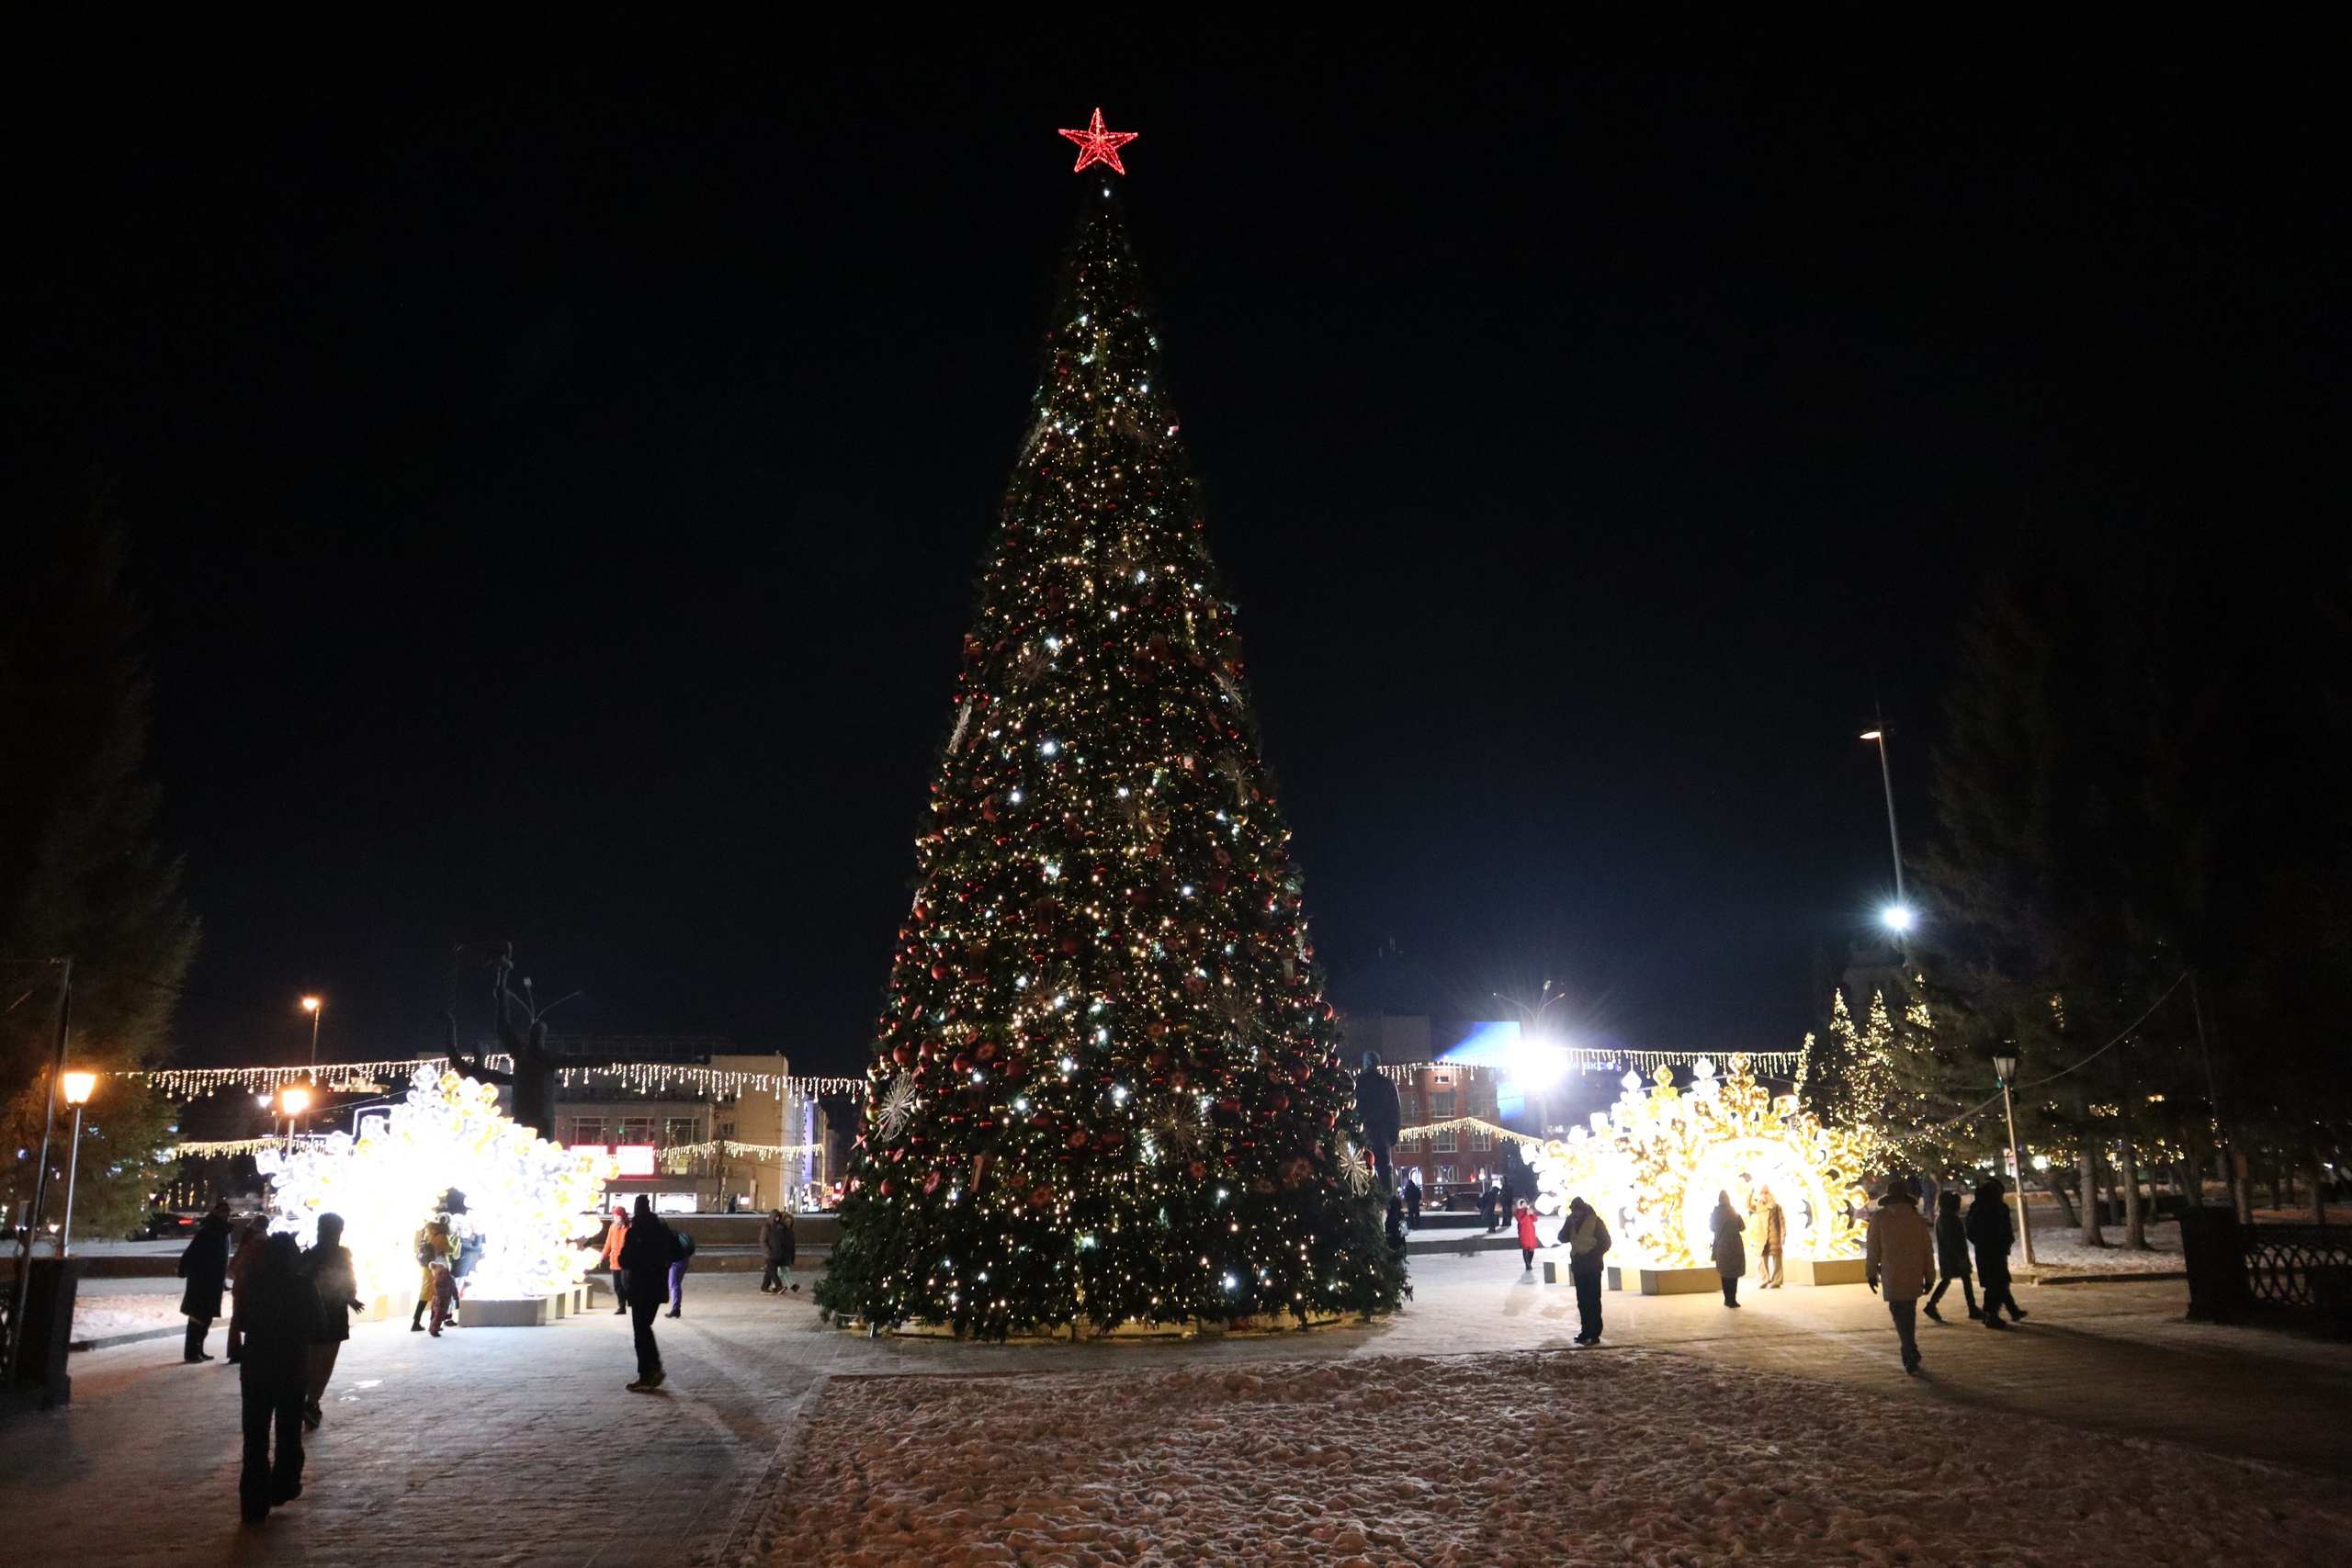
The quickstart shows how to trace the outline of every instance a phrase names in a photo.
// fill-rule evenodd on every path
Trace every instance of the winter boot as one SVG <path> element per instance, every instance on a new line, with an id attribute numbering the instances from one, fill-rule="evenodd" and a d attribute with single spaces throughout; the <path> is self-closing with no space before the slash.
<path id="1" fill-rule="evenodd" d="M 424 1331 L 423 1318 L 426 1309 L 426 1303 L 419 1302 L 415 1307 L 410 1326 L 411 1331 Z"/>

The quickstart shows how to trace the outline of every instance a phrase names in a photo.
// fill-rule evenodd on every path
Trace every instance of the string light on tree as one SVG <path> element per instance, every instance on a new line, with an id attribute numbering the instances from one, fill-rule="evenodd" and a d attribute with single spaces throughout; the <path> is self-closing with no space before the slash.
<path id="1" fill-rule="evenodd" d="M 875 1326 L 999 1337 L 1135 1325 L 1307 1323 L 1394 1307 L 1400 1281 L 1363 1176 L 1349 1077 L 1312 961 L 1296 866 L 1262 763 L 1234 615 L 1203 542 L 1200 504 L 1159 369 L 1159 346 L 1115 202 L 1086 201 L 1066 269 L 1033 422 L 1007 491 L 998 540 L 983 575 L 918 856 L 919 890 L 899 939 L 836 1248 L 819 1301 L 831 1313 Z M 1080 162 L 1124 172 L 1116 152 L 1134 133 L 1105 131 L 1099 110 L 1077 141 Z"/>

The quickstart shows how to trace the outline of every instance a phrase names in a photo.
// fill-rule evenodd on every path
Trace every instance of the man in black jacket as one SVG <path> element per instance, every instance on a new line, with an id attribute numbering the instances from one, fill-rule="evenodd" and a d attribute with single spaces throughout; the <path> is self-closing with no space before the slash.
<path id="1" fill-rule="evenodd" d="M 2010 1284 L 2008 1257 L 2016 1231 L 1999 1178 L 1990 1178 L 1977 1187 L 1963 1226 L 1973 1249 L 1978 1280 L 1983 1288 L 1983 1319 L 1988 1329 L 2006 1329 L 1997 1314 L 2005 1305 L 2014 1320 L 2022 1319 L 2028 1314 L 2017 1304 Z"/>
<path id="2" fill-rule="evenodd" d="M 1397 1089 L 1382 1070 L 1382 1057 L 1376 1050 L 1363 1053 L 1362 1068 L 1353 1082 L 1359 1122 L 1384 1195 L 1395 1192 L 1392 1151 L 1400 1133 L 1401 1107 Z"/>
<path id="3" fill-rule="evenodd" d="M 243 1404 L 243 1465 L 240 1486 L 241 1512 L 246 1521 L 265 1520 L 270 1508 L 300 1497 L 303 1465 L 302 1424 L 311 1346 L 326 1333 L 320 1298 L 311 1280 L 300 1272 L 299 1250 L 292 1235 L 280 1233 L 266 1239 L 261 1261 L 242 1287 L 246 1342 L 241 1370 Z M 271 1429 L 276 1427 L 276 1457 L 272 1464 Z"/>
<path id="4" fill-rule="evenodd" d="M 638 1366 L 638 1378 L 627 1386 L 633 1392 L 651 1392 L 666 1379 L 653 1329 L 653 1319 L 666 1303 L 665 1292 L 638 1282 L 667 1280 L 671 1265 L 685 1255 L 675 1235 L 654 1213 L 648 1195 L 639 1194 L 618 1259 L 620 1268 L 631 1282 L 627 1303 L 631 1317 Z"/>

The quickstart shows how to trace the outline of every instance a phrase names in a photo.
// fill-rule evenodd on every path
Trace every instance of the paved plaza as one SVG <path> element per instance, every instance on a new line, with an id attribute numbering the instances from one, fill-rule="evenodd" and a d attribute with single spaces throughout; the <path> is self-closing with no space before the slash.
<path id="1" fill-rule="evenodd" d="M 618 1566 L 763 1561 L 798 1431 L 832 1378 L 1134 1371 L 1141 1387 L 1173 1373 L 1277 1362 L 1566 1350 L 1576 1317 L 1568 1288 L 1522 1283 L 1515 1253 L 1417 1258 L 1417 1300 L 1392 1323 L 1311 1335 L 1169 1343 L 987 1347 L 880 1339 L 823 1328 L 806 1298 L 762 1298 L 751 1274 L 690 1275 L 686 1317 L 660 1323 L 671 1381 L 652 1396 L 625 1393 L 632 1370 L 627 1322 L 605 1312 L 538 1329 L 456 1330 L 437 1341 L 395 1322 L 358 1325 L 327 1398 L 328 1426 L 312 1439 L 306 1495 L 260 1528 L 239 1527 L 234 1502 L 237 1399 L 232 1368 L 182 1366 L 175 1338 L 77 1354 L 71 1409 L 0 1424 L 0 1497 L 17 1562 L 124 1564 L 465 1562 Z M 1750 1292 L 1736 1313 L 1711 1296 L 1608 1296 L 1608 1346 L 1640 1349 L 1812 1379 L 1919 1407 L 1919 1431 L 1991 1413 L 2032 1416 L 2301 1472 L 2311 1496 L 2341 1505 L 2352 1482 L 2352 1347 L 2180 1322 L 2186 1287 L 2163 1280 L 2029 1289 L 2023 1331 L 1996 1336 L 1965 1321 L 1921 1326 L 1927 1377 L 1903 1377 L 1882 1304 L 1860 1287 Z M 1459 1455 L 1465 1489 L 1480 1473 L 1475 1450 Z M 1397 1430 L 1380 1440 L 1421 1443 L 1419 1434 Z"/>

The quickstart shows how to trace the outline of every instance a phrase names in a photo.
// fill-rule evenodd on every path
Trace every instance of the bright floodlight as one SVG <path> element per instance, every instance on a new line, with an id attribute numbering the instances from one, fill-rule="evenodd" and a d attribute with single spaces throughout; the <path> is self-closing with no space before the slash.
<path id="1" fill-rule="evenodd" d="M 316 996 L 306 996 L 301 998 L 300 1004 L 302 1009 L 306 1011 L 315 1012 L 322 1007 L 322 998 Z"/>
<path id="2" fill-rule="evenodd" d="M 1868 741 L 1880 739 L 1882 736 L 1882 730 L 1875 729 L 1864 732 L 1860 735 L 1859 739 Z"/>
<path id="3" fill-rule="evenodd" d="M 68 1104 L 78 1106 L 86 1103 L 94 1091 L 96 1075 L 91 1072 L 75 1071 L 62 1074 L 62 1084 L 64 1099 Z"/>
<path id="4" fill-rule="evenodd" d="M 1914 922 L 1914 914 L 1906 906 L 1900 904 L 1890 904 L 1882 912 L 1882 920 L 1891 930 L 1901 932 L 1910 930 Z"/>
<path id="5" fill-rule="evenodd" d="M 281 1090 L 279 1098 L 280 1107 L 283 1113 L 289 1116 L 298 1115 L 307 1110 L 311 1103 L 311 1096 L 309 1088 L 300 1085 L 288 1085 Z"/>

